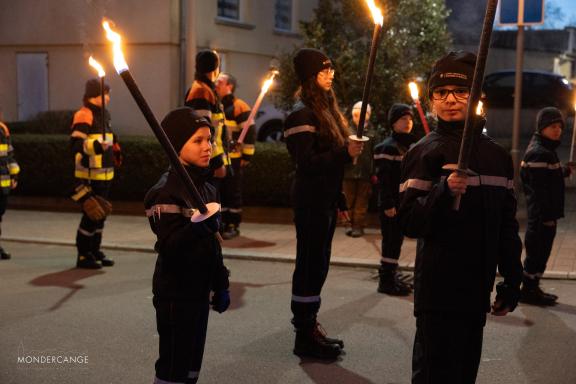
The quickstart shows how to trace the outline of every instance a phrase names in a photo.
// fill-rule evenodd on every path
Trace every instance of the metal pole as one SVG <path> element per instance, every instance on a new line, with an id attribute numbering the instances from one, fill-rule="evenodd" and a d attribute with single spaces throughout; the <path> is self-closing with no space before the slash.
<path id="1" fill-rule="evenodd" d="M 105 93 L 104 89 L 105 83 L 104 76 L 102 76 L 101 78 L 100 76 L 101 96 L 101 106 L 102 128 L 102 135 L 103 143 L 101 144 L 104 144 L 106 140 L 106 122 L 105 118 L 106 116 Z"/>
<path id="2" fill-rule="evenodd" d="M 375 24 L 372 41 L 367 72 L 363 92 L 361 109 L 359 119 L 356 136 L 357 139 L 362 139 L 367 108 L 369 100 L 371 84 L 379 40 L 381 30 L 382 26 L 378 24 Z"/>
<path id="3" fill-rule="evenodd" d="M 517 33 L 516 52 L 515 86 L 514 97 L 513 122 L 511 155 L 514 167 L 514 182 L 516 188 L 518 186 L 519 178 L 520 151 L 519 146 L 522 102 L 523 69 L 524 47 L 524 25 L 519 24 Z"/>

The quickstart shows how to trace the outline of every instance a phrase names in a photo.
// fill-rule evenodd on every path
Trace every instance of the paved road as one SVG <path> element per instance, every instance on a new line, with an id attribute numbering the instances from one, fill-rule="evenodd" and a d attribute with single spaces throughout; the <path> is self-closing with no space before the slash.
<path id="1" fill-rule="evenodd" d="M 151 254 L 119 251 L 109 254 L 118 260 L 117 267 L 96 272 L 69 269 L 75 251 L 71 247 L 10 243 L 10 250 L 17 255 L 12 261 L 0 261 L 0 384 L 151 383 L 158 342 L 151 302 L 150 282 L 154 260 Z M 321 320 L 327 330 L 346 339 L 346 355 L 338 363 L 326 364 L 315 361 L 302 361 L 291 354 L 293 335 L 289 322 L 290 281 L 292 269 L 291 264 L 257 261 L 231 260 L 227 262 L 232 271 L 233 306 L 225 315 L 211 314 L 207 346 L 201 378 L 202 383 L 307 383 L 328 384 L 409 383 L 411 350 L 414 328 L 411 301 L 376 294 L 371 270 L 333 266 L 325 290 Z M 499 320 L 491 319 L 486 327 L 484 351 L 478 383 L 495 384 L 535 383 L 574 384 L 576 379 L 576 281 L 545 281 L 546 287 L 560 295 L 562 303 L 551 310 L 522 306 L 512 315 Z M 76 362 L 49 364 L 28 363 L 32 357 L 47 356 L 75 357 Z"/>

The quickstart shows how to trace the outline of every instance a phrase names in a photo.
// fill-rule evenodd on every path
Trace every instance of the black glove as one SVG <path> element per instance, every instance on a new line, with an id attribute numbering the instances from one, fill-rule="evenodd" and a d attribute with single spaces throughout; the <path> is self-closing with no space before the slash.
<path id="1" fill-rule="evenodd" d="M 220 290 L 213 293 L 212 299 L 210 303 L 212 305 L 212 309 L 217 312 L 221 313 L 225 312 L 228 308 L 230 304 L 230 295 L 228 290 Z"/>
<path id="2" fill-rule="evenodd" d="M 218 232 L 220 228 L 221 216 L 220 212 L 217 212 L 208 218 L 203 221 L 196 223 L 192 223 L 192 227 L 194 231 L 198 236 L 205 237 L 210 236 Z"/>
<path id="3" fill-rule="evenodd" d="M 512 287 L 504 282 L 499 282 L 496 287 L 497 294 L 495 301 L 502 301 L 502 308 L 508 308 L 511 313 L 517 306 L 520 296 L 520 289 Z"/>

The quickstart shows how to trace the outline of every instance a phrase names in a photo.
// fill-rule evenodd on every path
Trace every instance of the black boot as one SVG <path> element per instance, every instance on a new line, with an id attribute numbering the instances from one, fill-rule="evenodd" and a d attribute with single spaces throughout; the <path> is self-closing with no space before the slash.
<path id="1" fill-rule="evenodd" d="M 93 254 L 89 253 L 85 253 L 84 255 L 80 255 L 80 253 L 77 257 L 77 263 L 76 267 L 78 268 L 89 269 L 98 269 L 102 268 L 102 265 L 98 262 L 96 260 Z"/>
<path id="2" fill-rule="evenodd" d="M 552 306 L 556 304 L 558 296 L 544 292 L 540 287 L 538 278 L 534 278 L 524 277 L 523 284 L 521 289 L 520 302 L 540 306 Z"/>
<path id="3" fill-rule="evenodd" d="M 315 326 L 315 331 L 324 342 L 328 344 L 331 344 L 339 346 L 342 350 L 344 348 L 344 344 L 343 340 L 340 339 L 327 337 L 327 333 L 321 325 L 321 324 L 317 322 Z"/>
<path id="4" fill-rule="evenodd" d="M 413 290 L 413 285 L 406 281 L 405 276 L 398 273 L 394 270 L 383 271 L 382 268 L 379 272 L 379 284 L 377 290 L 380 293 L 388 294 L 394 296 L 407 296 L 411 294 Z"/>
<path id="5" fill-rule="evenodd" d="M 240 232 L 236 225 L 231 224 L 229 225 L 228 225 L 226 229 L 222 234 L 222 238 L 225 240 L 229 240 L 239 236 Z"/>
<path id="6" fill-rule="evenodd" d="M 321 359 L 334 360 L 341 354 L 341 348 L 335 344 L 330 344 L 324 341 L 322 336 L 316 332 L 316 327 L 296 330 L 296 335 L 295 344 L 293 352 L 296 355 L 302 357 L 308 357 Z"/>
<path id="7" fill-rule="evenodd" d="M 94 252 L 93 253 L 93 254 L 96 260 L 100 262 L 102 266 L 109 267 L 113 266 L 116 262 L 114 260 L 107 257 L 104 253 L 99 250 Z"/>
<path id="8" fill-rule="evenodd" d="M 11 255 L 5 251 L 1 246 L 0 249 L 0 259 L 5 260 L 11 259 Z"/>

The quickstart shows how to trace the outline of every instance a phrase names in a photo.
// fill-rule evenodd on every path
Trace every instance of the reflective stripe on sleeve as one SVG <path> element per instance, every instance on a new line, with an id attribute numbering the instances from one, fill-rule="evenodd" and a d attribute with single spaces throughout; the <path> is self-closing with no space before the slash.
<path id="1" fill-rule="evenodd" d="M 427 180 L 417 179 L 409 179 L 404 182 L 405 183 L 400 184 L 399 191 L 399 192 L 403 192 L 410 188 L 425 191 L 430 191 L 432 188 L 432 182 Z"/>
<path id="2" fill-rule="evenodd" d="M 385 154 L 375 154 L 374 157 L 375 160 L 381 159 L 385 159 L 393 161 L 402 161 L 403 157 L 402 155 L 397 156 Z"/>
<path id="3" fill-rule="evenodd" d="M 382 263 L 395 264 L 397 265 L 399 263 L 397 259 L 396 259 L 381 257 L 381 261 Z"/>
<path id="4" fill-rule="evenodd" d="M 320 297 L 319 295 L 313 296 L 302 296 L 292 295 L 292 300 L 293 302 L 306 303 L 313 303 L 320 302 Z"/>
<path id="5" fill-rule="evenodd" d="M 296 134 L 304 132 L 312 132 L 312 133 L 316 132 L 316 128 L 314 126 L 310 125 L 299 125 L 301 126 L 296 126 L 292 128 L 290 128 L 284 131 L 284 136 L 285 138 L 290 136 Z"/>
<path id="6" fill-rule="evenodd" d="M 560 169 L 561 167 L 561 163 L 557 163 L 537 162 L 526 162 L 522 161 L 521 163 L 521 167 L 524 168 L 541 168 L 553 170 Z"/>
<path id="7" fill-rule="evenodd" d="M 183 207 L 173 204 L 156 204 L 150 208 L 145 211 L 147 217 L 150 217 L 154 215 L 160 217 L 162 213 L 167 213 L 180 214 L 186 217 L 191 217 L 196 210 L 192 208 Z"/>

